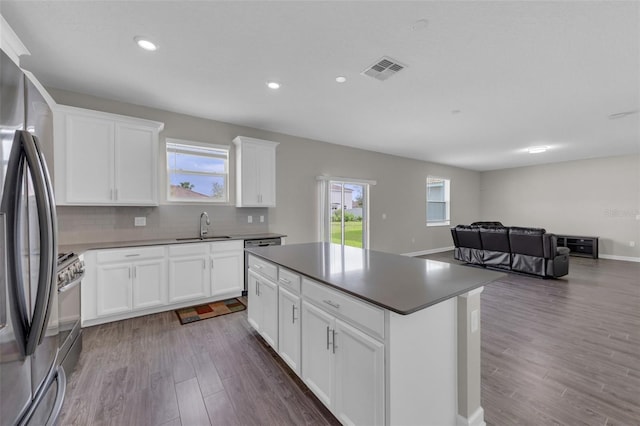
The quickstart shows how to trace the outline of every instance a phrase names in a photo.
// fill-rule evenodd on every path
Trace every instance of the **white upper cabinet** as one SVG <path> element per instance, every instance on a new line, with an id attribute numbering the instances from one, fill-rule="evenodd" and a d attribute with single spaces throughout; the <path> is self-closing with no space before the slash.
<path id="1" fill-rule="evenodd" d="M 241 136 L 237 136 L 233 141 L 236 146 L 236 207 L 276 207 L 276 147 L 280 143 Z"/>
<path id="2" fill-rule="evenodd" d="M 159 133 L 164 127 L 163 123 L 72 107 L 58 106 L 54 111 L 55 191 L 57 205 L 158 205 L 157 173 Z"/>

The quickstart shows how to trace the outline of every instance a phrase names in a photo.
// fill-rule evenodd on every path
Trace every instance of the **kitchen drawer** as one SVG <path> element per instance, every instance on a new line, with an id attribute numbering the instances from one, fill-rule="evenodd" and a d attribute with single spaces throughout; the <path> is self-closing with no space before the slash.
<path id="1" fill-rule="evenodd" d="M 99 263 L 120 262 L 135 261 L 143 259 L 160 258 L 164 257 L 165 253 L 165 249 L 163 245 L 162 247 L 147 247 L 143 248 L 139 247 L 135 248 L 104 250 L 97 251 L 96 258 L 97 262 Z"/>
<path id="2" fill-rule="evenodd" d="M 250 254 L 249 257 L 249 269 L 250 269 L 267 278 L 275 282 L 277 281 L 277 266 L 273 264 Z"/>
<path id="3" fill-rule="evenodd" d="M 299 275 L 281 267 L 280 266 L 279 273 L 278 284 L 289 290 L 299 294 L 300 292 L 300 285 L 301 279 Z"/>
<path id="4" fill-rule="evenodd" d="M 169 257 L 184 256 L 190 256 L 209 255 L 210 249 L 208 244 L 196 243 L 190 244 L 177 244 L 169 246 Z"/>
<path id="5" fill-rule="evenodd" d="M 305 298 L 316 303 L 319 306 L 329 312 L 340 315 L 355 324 L 365 328 L 367 332 L 381 339 L 384 338 L 384 310 L 356 299 L 353 297 L 331 289 L 323 285 L 304 278 L 302 279 L 302 293 Z"/>
<path id="6" fill-rule="evenodd" d="M 236 240 L 232 241 L 211 242 L 211 247 L 212 253 L 220 252 L 225 251 L 231 251 L 238 250 L 242 251 L 244 248 L 244 244 L 242 240 Z"/>

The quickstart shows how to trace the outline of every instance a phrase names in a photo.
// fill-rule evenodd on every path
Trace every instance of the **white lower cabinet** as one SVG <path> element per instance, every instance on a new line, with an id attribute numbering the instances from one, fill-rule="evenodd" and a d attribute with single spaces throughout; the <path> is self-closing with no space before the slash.
<path id="1" fill-rule="evenodd" d="M 287 290 L 282 287 L 278 288 L 278 331 L 279 345 L 278 343 L 279 354 L 282 358 L 296 374 L 300 375 L 301 371 L 300 361 L 301 343 L 301 315 L 300 308 L 301 304 L 300 297 Z"/>
<path id="2" fill-rule="evenodd" d="M 384 344 L 323 310 L 303 300 L 302 309 L 302 380 L 344 425 L 375 425 L 384 424 Z"/>
<path id="3" fill-rule="evenodd" d="M 215 296 L 219 295 L 224 296 L 234 292 L 239 294 L 243 291 L 243 287 L 244 276 L 243 272 L 244 268 L 244 256 L 243 241 L 232 241 L 228 242 L 215 242 L 210 244 L 211 255 L 210 264 L 212 269 L 211 274 L 211 295 Z"/>
<path id="4" fill-rule="evenodd" d="M 248 276 L 248 286 L 249 304 L 248 321 L 276 351 L 278 348 L 278 288 L 276 284 L 250 270 Z"/>
<path id="5" fill-rule="evenodd" d="M 163 258 L 154 260 L 141 261 L 134 264 L 132 272 L 133 278 L 133 309 L 137 309 L 161 306 L 167 303 L 167 293 L 166 262 Z"/>
<path id="6" fill-rule="evenodd" d="M 123 264 L 116 263 L 116 264 L 99 265 L 97 269 L 97 316 L 106 316 L 130 311 L 132 306 L 131 272 L 129 263 Z"/>
<path id="7" fill-rule="evenodd" d="M 332 342 L 333 338 L 334 317 L 304 300 L 302 306 L 302 378 L 305 383 L 326 406 L 332 408 L 334 399 L 334 385 L 335 367 Z"/>
<path id="8" fill-rule="evenodd" d="M 335 404 L 333 410 L 335 415 L 344 425 L 379 425 L 384 424 L 384 344 L 336 318 L 335 325 L 334 343 L 335 349 Z"/>
<path id="9" fill-rule="evenodd" d="M 116 249 L 90 250 L 84 254 L 86 274 L 82 286 L 82 325 L 87 326 L 203 303 L 241 296 L 243 289 L 243 269 L 244 257 L 242 240 L 218 242 L 204 242 Z M 277 331 L 267 335 L 277 336 Z M 277 310 L 277 295 L 274 304 Z"/>
<path id="10" fill-rule="evenodd" d="M 169 247 L 169 302 L 172 303 L 190 300 L 201 299 L 210 296 L 210 280 L 209 255 L 209 248 L 208 244 L 195 243 L 191 244 L 178 245 Z"/>
<path id="11" fill-rule="evenodd" d="M 96 291 L 84 290 L 87 286 L 83 285 L 83 294 L 87 291 L 96 297 L 96 316 L 101 317 L 129 312 L 135 309 L 144 308 L 162 305 L 166 303 L 166 262 L 163 248 L 144 248 L 140 249 L 107 250 L 99 252 L 96 257 Z"/>
<path id="12" fill-rule="evenodd" d="M 278 353 L 287 364 L 334 415 L 345 425 L 382 425 L 386 423 L 385 336 L 385 315 L 384 310 L 260 258 L 250 254 L 249 259 L 248 288 L 249 306 L 248 321 Z M 277 313 L 277 335 L 274 329 L 275 322 L 272 316 Z"/>

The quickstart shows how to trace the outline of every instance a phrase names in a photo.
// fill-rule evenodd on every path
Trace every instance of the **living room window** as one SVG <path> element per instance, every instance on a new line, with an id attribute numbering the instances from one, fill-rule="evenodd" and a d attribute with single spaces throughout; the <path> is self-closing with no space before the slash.
<path id="1" fill-rule="evenodd" d="M 426 214 L 427 218 L 426 223 L 427 226 L 446 226 L 450 225 L 450 180 L 448 179 L 438 177 L 428 176 L 426 183 L 426 189 L 427 201 Z"/>
<path id="2" fill-rule="evenodd" d="M 210 203 L 223 203 L 228 201 L 228 163 L 229 147 L 167 138 L 166 143 L 167 167 L 167 200 L 172 201 Z"/>

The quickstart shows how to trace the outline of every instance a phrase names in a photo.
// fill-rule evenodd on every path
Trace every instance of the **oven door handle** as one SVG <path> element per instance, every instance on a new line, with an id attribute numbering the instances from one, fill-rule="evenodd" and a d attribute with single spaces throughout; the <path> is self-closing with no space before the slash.
<path id="1" fill-rule="evenodd" d="M 84 274 L 82 274 L 82 275 L 74 279 L 74 280 L 67 284 L 63 286 L 58 288 L 58 294 L 63 293 L 68 291 L 74 288 L 80 284 L 84 276 Z"/>

